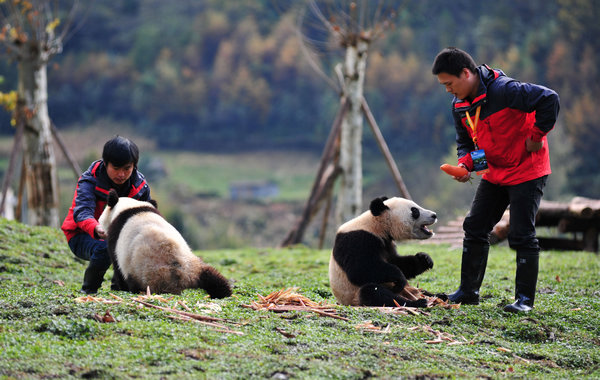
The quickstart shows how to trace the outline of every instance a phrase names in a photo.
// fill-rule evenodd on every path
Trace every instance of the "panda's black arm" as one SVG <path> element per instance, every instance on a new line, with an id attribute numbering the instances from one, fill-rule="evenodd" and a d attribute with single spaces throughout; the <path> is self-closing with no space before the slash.
<path id="1" fill-rule="evenodd" d="M 123 274 L 120 269 L 117 259 L 116 254 L 116 238 L 109 240 L 107 238 L 107 249 L 110 260 L 113 267 L 113 278 L 111 282 L 111 290 L 121 290 L 125 291 L 129 290 L 128 286 Z M 109 233 L 112 232 L 109 226 Z"/>
<path id="2" fill-rule="evenodd" d="M 383 241 L 376 236 L 365 231 L 353 231 L 345 233 L 339 233 L 336 237 L 333 252 L 333 257 L 352 283 L 359 286 L 369 283 L 379 283 L 394 282 L 398 286 L 403 288 L 407 281 L 401 270 L 396 266 L 390 264 L 383 260 L 385 253 L 385 247 Z"/>
<path id="3" fill-rule="evenodd" d="M 433 261 L 428 254 L 423 252 L 420 252 L 414 255 L 400 256 L 395 254 L 389 258 L 389 262 L 393 264 L 399 268 L 407 279 L 413 278 L 429 269 L 433 268 Z"/>
<path id="4" fill-rule="evenodd" d="M 119 264 L 117 264 L 113 262 L 113 277 L 111 283 L 111 290 L 115 290 L 128 291 L 130 290 L 124 277 L 118 265 Z"/>

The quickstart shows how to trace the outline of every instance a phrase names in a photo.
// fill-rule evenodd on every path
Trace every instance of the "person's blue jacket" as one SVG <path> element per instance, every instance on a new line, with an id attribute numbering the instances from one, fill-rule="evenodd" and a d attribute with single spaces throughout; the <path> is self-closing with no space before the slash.
<path id="1" fill-rule="evenodd" d="M 130 178 L 123 186 L 118 187 L 114 185 L 108 176 L 103 160 L 97 160 L 82 174 L 78 181 L 71 206 L 61 228 L 63 231 L 68 241 L 77 234 L 82 233 L 86 233 L 95 238 L 94 231 L 100 216 L 106 204 L 106 198 L 111 188 L 116 189 L 120 196 L 128 197 L 144 201 L 150 200 L 150 189 L 143 174 L 134 169 Z"/>

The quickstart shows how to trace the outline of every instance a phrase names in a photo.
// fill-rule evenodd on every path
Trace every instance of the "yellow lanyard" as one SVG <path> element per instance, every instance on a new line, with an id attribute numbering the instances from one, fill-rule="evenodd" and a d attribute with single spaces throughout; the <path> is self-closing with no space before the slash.
<path id="1" fill-rule="evenodd" d="M 466 113 L 468 127 L 469 126 L 473 132 L 472 137 L 476 148 L 477 150 L 477 126 L 479 121 L 480 115 L 481 106 L 478 106 L 476 110 L 475 121 L 473 122 L 468 111 Z"/>

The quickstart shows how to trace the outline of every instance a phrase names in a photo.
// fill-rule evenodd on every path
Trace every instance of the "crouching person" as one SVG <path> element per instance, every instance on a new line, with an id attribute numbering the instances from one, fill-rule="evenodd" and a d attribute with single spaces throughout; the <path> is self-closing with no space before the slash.
<path id="1" fill-rule="evenodd" d="M 88 294 L 96 293 L 101 286 L 104 275 L 111 263 L 107 250 L 106 233 L 97 221 L 105 207 L 107 194 L 114 188 L 121 197 L 128 197 L 144 201 L 150 200 L 150 190 L 143 175 L 136 170 L 139 158 L 139 150 L 136 144 L 124 137 L 117 136 L 105 143 L 101 159 L 94 161 L 78 180 L 71 207 L 61 227 L 66 237 L 70 249 L 77 257 L 90 262 L 85 270 L 81 292 Z"/>

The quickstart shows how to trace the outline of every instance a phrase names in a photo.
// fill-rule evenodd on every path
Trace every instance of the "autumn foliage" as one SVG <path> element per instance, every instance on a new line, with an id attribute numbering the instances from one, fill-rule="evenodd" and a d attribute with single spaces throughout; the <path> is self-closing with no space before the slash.
<path id="1" fill-rule="evenodd" d="M 131 124 L 143 133 L 154 137 L 162 147 L 195 149 L 302 148 L 320 151 L 327 136 L 339 102 L 339 94 L 329 88 L 310 66 L 299 45 L 297 29 L 298 7 L 282 9 L 272 6 L 283 2 L 267 0 L 232 2 L 213 0 L 198 2 L 132 1 L 116 0 L 109 2 L 95 2 L 81 28 L 73 35 L 63 53 L 55 58 L 49 72 L 49 109 L 57 126 L 86 125 L 100 117 Z M 454 133 L 449 108 L 450 99 L 430 73 L 431 65 L 436 53 L 444 46 L 457 45 L 468 50 L 479 62 L 500 68 L 512 77 L 545 85 L 557 90 L 561 98 L 560 120 L 557 129 L 566 136 L 559 142 L 569 157 L 569 191 L 590 196 L 600 187 L 599 119 L 594 106 L 595 94 L 600 93 L 600 39 L 599 8 L 594 0 L 538 0 L 518 3 L 507 1 L 469 3 L 468 12 L 449 3 L 402 2 L 390 13 L 392 25 L 373 46 L 368 56 L 365 95 L 392 152 L 410 152 L 421 160 L 439 163 L 454 143 Z M 27 21 L 20 24 L 12 22 L 0 29 L 0 45 L 8 52 L 7 42 L 24 43 Z M 334 77 L 333 66 L 343 60 L 340 51 L 322 49 L 317 58 L 322 61 L 327 74 Z M 36 19 L 35 5 L 44 1 L 7 1 L 0 3 L 3 9 L 18 3 L 34 24 Z M 1 68 L 5 81 L 0 90 L 9 91 L 15 88 L 12 74 L 7 65 Z M 340 18 L 331 20 L 336 32 L 343 33 L 349 26 Z M 57 20 L 48 24 L 48 32 L 57 32 L 66 26 Z M 370 136 L 366 134 L 365 149 L 378 150 Z M 0 124 L 0 132 L 11 133 L 7 122 Z M 309 31 L 307 38 L 315 38 L 316 31 Z M 322 47 L 339 47 L 335 42 Z"/>

